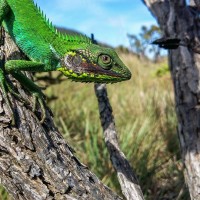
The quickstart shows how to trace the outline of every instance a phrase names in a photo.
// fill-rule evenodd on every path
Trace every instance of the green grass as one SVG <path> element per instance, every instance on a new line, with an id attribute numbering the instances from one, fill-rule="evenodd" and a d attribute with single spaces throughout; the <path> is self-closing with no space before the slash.
<path id="1" fill-rule="evenodd" d="M 128 65 L 132 72 L 133 76 L 131 80 L 107 86 L 110 99 L 116 123 L 120 145 L 137 174 L 145 196 L 147 200 L 178 199 L 176 198 L 185 200 L 189 199 L 187 191 L 184 185 L 183 168 L 181 161 L 178 140 L 176 132 L 177 121 L 174 109 L 174 102 L 173 89 L 166 62 L 156 64 L 146 61 L 142 62 L 130 54 L 120 54 L 123 61 Z M 120 187 L 110 161 L 108 153 L 104 143 L 102 129 L 100 125 L 97 101 L 94 92 L 93 84 L 88 84 L 74 83 L 67 80 L 58 85 L 54 85 L 48 88 L 46 92 L 48 96 L 57 95 L 58 99 L 49 103 L 55 117 L 54 118 L 59 129 L 66 139 L 76 151 L 76 156 L 85 164 L 107 185 L 120 194 Z M 2 197 L 0 194 L 0 199 L 7 199 Z"/>

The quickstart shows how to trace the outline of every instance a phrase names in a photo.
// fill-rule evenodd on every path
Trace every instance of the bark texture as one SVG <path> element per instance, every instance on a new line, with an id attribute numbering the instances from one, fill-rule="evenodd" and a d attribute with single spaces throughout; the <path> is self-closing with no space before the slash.
<path id="1" fill-rule="evenodd" d="M 178 132 L 183 162 L 185 166 L 185 181 L 189 188 L 190 195 L 192 200 L 200 200 L 200 81 L 200 35 L 199 0 L 189 2 L 192 4 L 187 5 L 185 0 L 173 1 L 175 0 L 143 0 L 143 1 L 157 20 L 166 38 L 177 38 L 181 39 L 181 44 L 177 50 L 169 50 L 169 65 L 174 86 L 176 107 L 178 122 Z"/>
<path id="2" fill-rule="evenodd" d="M 14 199 L 33 200 L 38 200 L 51 199 L 58 200 L 67 199 L 71 200 L 76 199 L 109 199 L 122 199 L 100 182 L 98 178 L 94 174 L 89 171 L 87 167 L 83 166 L 74 155 L 73 149 L 69 146 L 58 131 L 53 122 L 50 111 L 46 110 L 47 114 L 47 118 L 42 126 L 37 118 L 41 119 L 41 113 L 38 105 L 36 114 L 31 111 L 33 104 L 30 96 L 18 83 L 9 76 L 7 80 L 11 80 L 16 90 L 22 97 L 31 103 L 27 106 L 13 96 L 9 94 L 10 101 L 15 114 L 16 122 L 15 126 L 10 125 L 12 116 L 2 96 L 2 91 L 0 87 L 0 182 L 8 191 L 12 195 Z M 6 36 L 5 45 L 1 49 L 1 54 L 4 49 L 6 59 L 15 59 L 22 58 L 22 55 L 8 36 Z"/>
<path id="3" fill-rule="evenodd" d="M 107 96 L 107 92 L 106 85 L 104 84 L 95 84 L 95 92 L 98 100 L 101 123 L 103 128 L 105 142 L 109 152 L 111 161 L 113 166 L 117 173 L 118 179 L 121 186 L 122 193 L 123 193 L 127 200 L 143 200 L 144 198 L 138 181 L 136 175 L 130 165 L 124 154 L 120 149 L 118 142 L 117 134 L 115 126 L 114 118 L 112 114 L 112 108 L 110 104 L 109 100 Z"/>

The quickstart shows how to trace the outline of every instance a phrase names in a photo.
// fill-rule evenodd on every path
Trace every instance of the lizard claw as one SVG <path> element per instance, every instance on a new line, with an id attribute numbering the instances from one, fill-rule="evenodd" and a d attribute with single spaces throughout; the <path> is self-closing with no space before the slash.
<path id="1" fill-rule="evenodd" d="M 41 108 L 42 115 L 42 119 L 40 121 L 41 124 L 44 123 L 44 122 L 46 118 L 46 111 L 44 101 L 44 97 L 45 97 L 42 93 L 36 92 L 34 92 L 33 95 L 33 112 L 37 111 L 36 110 L 36 105 L 37 103 L 37 99 Z"/>

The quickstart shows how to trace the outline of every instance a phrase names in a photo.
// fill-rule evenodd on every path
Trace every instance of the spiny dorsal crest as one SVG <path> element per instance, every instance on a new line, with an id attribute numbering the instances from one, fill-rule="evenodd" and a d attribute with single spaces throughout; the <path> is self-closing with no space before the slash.
<path id="1" fill-rule="evenodd" d="M 90 38 L 85 35 L 80 34 L 76 33 L 78 34 L 66 34 L 62 33 L 55 28 L 50 20 L 46 16 L 44 13 L 37 4 L 33 2 L 38 12 L 39 14 L 40 12 L 41 16 L 47 25 L 51 30 L 52 31 L 60 37 L 70 42 L 82 43 L 86 43 L 91 44 L 92 42 Z"/>

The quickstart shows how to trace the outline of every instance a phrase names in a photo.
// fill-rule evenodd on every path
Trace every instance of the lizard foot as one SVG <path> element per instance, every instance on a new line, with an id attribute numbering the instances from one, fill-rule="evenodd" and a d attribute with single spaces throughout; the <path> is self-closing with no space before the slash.
<path id="1" fill-rule="evenodd" d="M 22 73 L 19 71 L 15 72 L 12 72 L 12 74 L 26 89 L 33 97 L 33 112 L 37 111 L 36 110 L 36 108 L 37 102 L 38 102 L 41 108 L 42 116 L 42 120 L 41 118 L 40 123 L 43 123 L 46 118 L 45 100 L 45 95 L 41 92 L 41 88 L 39 87 L 27 77 Z M 30 103 L 29 104 L 30 106 Z"/>
<path id="2" fill-rule="evenodd" d="M 45 96 L 40 92 L 33 92 L 33 111 L 35 114 L 36 108 L 37 100 L 41 108 L 42 115 L 42 119 L 40 121 L 41 124 L 44 123 L 44 122 L 46 118 L 46 111 L 45 107 L 44 98 Z"/>
<path id="3" fill-rule="evenodd" d="M 7 87 L 9 92 L 17 98 L 17 99 L 23 103 L 25 103 L 27 105 L 30 103 L 25 99 L 18 93 L 14 90 L 12 85 L 7 82 L 6 83 L 6 87 Z"/>

